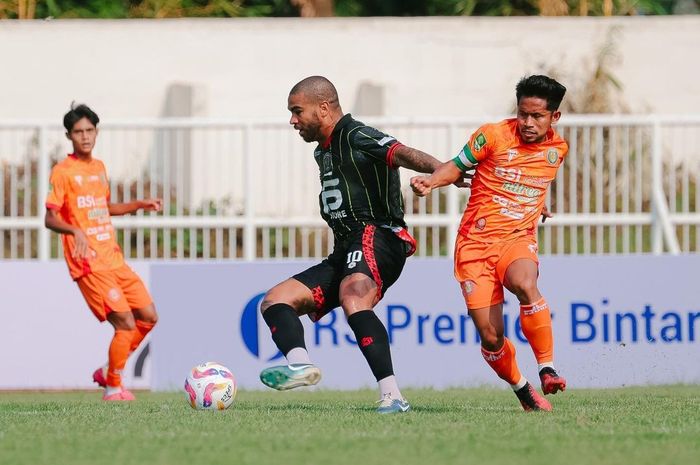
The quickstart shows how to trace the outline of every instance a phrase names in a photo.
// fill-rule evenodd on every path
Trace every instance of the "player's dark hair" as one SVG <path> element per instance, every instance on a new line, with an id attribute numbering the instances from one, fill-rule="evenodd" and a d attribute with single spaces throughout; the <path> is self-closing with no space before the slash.
<path id="1" fill-rule="evenodd" d="M 97 114 L 85 104 L 80 104 L 76 106 L 74 102 L 71 105 L 71 110 L 64 115 L 63 124 L 67 132 L 70 133 L 74 125 L 82 118 L 87 118 L 95 127 L 99 122 L 99 118 Z"/>
<path id="2" fill-rule="evenodd" d="M 518 83 L 516 87 L 516 100 L 519 104 L 521 97 L 537 97 L 547 100 L 547 110 L 552 111 L 557 110 L 566 92 L 566 87 L 555 80 L 547 76 L 541 75 L 530 75 L 532 76 L 522 78 Z"/>

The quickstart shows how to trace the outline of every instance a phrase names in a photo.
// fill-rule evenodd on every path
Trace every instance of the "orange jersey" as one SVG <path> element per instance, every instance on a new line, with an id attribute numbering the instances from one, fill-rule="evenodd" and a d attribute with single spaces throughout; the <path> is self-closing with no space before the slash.
<path id="1" fill-rule="evenodd" d="M 471 195 L 460 224 L 459 233 L 472 240 L 484 243 L 491 243 L 515 236 L 531 234 L 535 235 L 538 220 L 544 205 L 547 188 L 554 179 L 557 171 L 568 151 L 568 144 L 553 129 L 549 131 L 544 142 L 527 144 L 522 141 L 518 132 L 516 119 L 508 119 L 498 123 L 484 125 L 475 132 L 454 161 L 462 170 L 466 170 L 467 162 L 477 165 L 471 188 Z"/>
<path id="2" fill-rule="evenodd" d="M 57 211 L 65 222 L 81 229 L 87 235 L 90 250 L 88 259 L 76 260 L 72 255 L 75 246 L 73 236 L 69 234 L 62 234 L 64 254 L 72 278 L 77 279 L 94 271 L 112 270 L 124 266 L 124 259 L 120 248 L 116 241 L 115 233 L 108 207 L 110 196 L 110 190 L 105 168 L 102 162 L 94 158 L 88 162 L 78 159 L 75 155 L 70 155 L 55 166 L 51 172 L 49 193 L 46 200 L 46 207 Z"/>

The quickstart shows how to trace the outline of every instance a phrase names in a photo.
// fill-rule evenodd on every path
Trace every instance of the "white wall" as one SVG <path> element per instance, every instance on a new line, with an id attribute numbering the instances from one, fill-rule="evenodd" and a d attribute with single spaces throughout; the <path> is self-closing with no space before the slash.
<path id="1" fill-rule="evenodd" d="M 567 84 L 574 92 L 610 27 L 619 26 L 619 66 L 613 71 L 624 85 L 624 96 L 632 111 L 666 113 L 691 113 L 700 108 L 700 62 L 696 59 L 700 36 L 700 16 L 681 17 L 593 18 L 431 18 L 168 20 L 62 21 L 0 22 L 0 102 L 0 118 L 48 118 L 58 121 L 72 99 L 88 102 L 105 118 L 160 116 L 168 83 L 184 82 L 199 85 L 206 107 L 202 115 L 218 117 L 266 117 L 287 119 L 286 98 L 290 86 L 309 74 L 324 74 L 337 84 L 346 111 L 352 111 L 357 89 L 364 80 L 385 86 L 385 114 L 392 116 L 474 116 L 502 114 L 512 110 L 513 87 L 519 76 L 557 66 Z"/>

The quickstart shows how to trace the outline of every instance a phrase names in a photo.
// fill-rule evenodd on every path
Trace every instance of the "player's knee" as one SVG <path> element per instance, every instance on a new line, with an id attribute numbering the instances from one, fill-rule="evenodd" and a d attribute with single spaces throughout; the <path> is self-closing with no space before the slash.
<path id="1" fill-rule="evenodd" d="M 341 301 L 345 299 L 372 297 L 376 296 L 377 286 L 375 282 L 367 276 L 357 273 L 344 278 L 339 289 L 339 294 Z"/>
<path id="2" fill-rule="evenodd" d="M 518 280 L 511 285 L 512 289 L 510 289 L 518 298 L 521 303 L 530 303 L 529 301 L 533 299 L 538 295 L 537 280 L 536 278 L 526 277 Z"/>
<path id="3" fill-rule="evenodd" d="M 482 347 L 489 351 L 496 351 L 501 348 L 504 342 L 504 338 L 503 334 L 498 334 L 495 328 L 490 328 L 480 331 L 481 343 Z"/>
<path id="4" fill-rule="evenodd" d="M 149 306 L 145 310 L 139 314 L 138 319 L 144 322 L 149 324 L 154 325 L 158 322 L 158 316 L 154 303 Z"/>
<path id="5" fill-rule="evenodd" d="M 135 318 L 131 312 L 111 312 L 108 316 L 108 321 L 113 325 L 115 329 L 122 330 L 133 330 L 136 328 L 135 323 Z"/>

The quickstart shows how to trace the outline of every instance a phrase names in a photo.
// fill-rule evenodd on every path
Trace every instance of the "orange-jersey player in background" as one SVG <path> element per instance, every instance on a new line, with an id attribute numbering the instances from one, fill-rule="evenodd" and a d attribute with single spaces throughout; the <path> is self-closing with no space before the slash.
<path id="1" fill-rule="evenodd" d="M 523 79 L 516 85 L 517 117 L 494 124 L 484 125 L 475 132 L 458 156 L 440 166 L 432 175 L 414 177 L 411 181 L 414 191 L 421 196 L 429 193 L 432 189 L 451 184 L 462 177 L 465 171 L 476 168 L 469 201 L 461 222 L 455 248 L 455 276 L 460 283 L 469 313 L 480 334 L 482 355 L 498 376 L 510 384 L 525 410 L 552 410 L 550 403 L 538 393 L 520 372 L 516 362 L 514 345 L 504 336 L 503 307 L 503 286 L 514 294 L 520 302 L 520 322 L 522 330 L 534 352 L 544 395 L 565 390 L 566 382 L 554 369 L 551 318 L 548 305 L 538 289 L 537 223 L 540 216 L 550 217 L 544 206 L 547 189 L 568 151 L 568 145 L 551 127 L 561 118 L 558 108 L 566 90 L 560 83 L 546 76 L 534 75 Z"/>
<path id="2" fill-rule="evenodd" d="M 135 350 L 157 322 L 157 314 L 151 297 L 141 280 L 125 262 L 111 220 L 111 216 L 129 214 L 141 209 L 159 211 L 162 205 L 161 199 L 156 199 L 117 204 L 110 203 L 110 188 L 104 164 L 92 156 L 97 134 L 98 116 L 84 104 L 73 108 L 63 117 L 66 134 L 73 144 L 73 153 L 55 165 L 51 173 L 49 193 L 46 202 L 45 226 L 62 235 L 64 253 L 71 277 L 75 280 L 89 307 L 99 321 L 109 321 L 116 331 L 109 347 L 107 369 L 100 367 L 93 374 L 93 380 L 105 389 L 103 401 L 127 401 L 135 399 L 133 394 L 122 387 L 121 374 L 130 353 Z"/>

